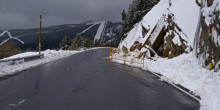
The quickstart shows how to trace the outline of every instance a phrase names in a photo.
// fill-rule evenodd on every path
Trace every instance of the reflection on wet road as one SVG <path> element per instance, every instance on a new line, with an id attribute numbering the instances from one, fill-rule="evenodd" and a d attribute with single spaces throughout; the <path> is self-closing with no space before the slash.
<path id="1" fill-rule="evenodd" d="M 0 110 L 9 110 L 13 109 L 20 110 L 199 110 L 199 103 L 167 84 L 158 80 L 155 76 L 147 72 L 137 68 L 133 68 L 126 66 L 110 62 L 108 62 L 106 58 L 108 55 L 108 49 L 99 49 L 97 50 L 93 50 L 78 54 L 72 56 L 58 61 L 53 62 L 34 68 L 21 72 L 14 76 L 0 79 Z"/>

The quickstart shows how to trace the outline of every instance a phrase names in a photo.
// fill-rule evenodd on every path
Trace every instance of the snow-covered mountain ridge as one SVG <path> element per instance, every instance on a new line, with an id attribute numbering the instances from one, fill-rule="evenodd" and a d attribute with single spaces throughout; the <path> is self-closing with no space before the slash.
<path id="1" fill-rule="evenodd" d="M 100 21 L 88 21 L 90 22 L 85 22 L 78 24 L 69 24 L 53 26 L 46 27 L 42 29 L 42 46 L 43 50 L 57 48 L 59 43 L 61 42 L 65 35 L 69 35 L 71 39 L 75 38 L 76 34 L 80 33 L 83 37 L 88 37 L 92 40 L 99 40 L 107 42 L 112 40 L 119 39 L 119 35 L 121 30 L 121 24 L 120 22 Z M 24 50 L 29 49 L 36 49 L 38 42 L 39 30 L 40 29 L 37 28 L 33 29 L 22 29 L 6 30 L 0 31 L 0 44 L 10 41 L 14 41 L 20 48 Z"/>

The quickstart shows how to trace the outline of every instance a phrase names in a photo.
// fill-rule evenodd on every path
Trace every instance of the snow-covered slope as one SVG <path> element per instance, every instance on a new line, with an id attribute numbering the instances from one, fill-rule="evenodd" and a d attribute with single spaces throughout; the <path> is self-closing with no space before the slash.
<path id="1" fill-rule="evenodd" d="M 206 30 L 204 37 L 209 39 L 208 34 L 208 24 L 213 23 L 213 18 L 217 16 L 217 13 L 214 17 L 212 14 L 218 12 L 220 9 L 220 0 L 208 0 L 213 2 L 213 4 L 208 7 L 206 2 L 207 0 L 198 0 L 199 2 L 203 1 L 203 4 L 196 3 L 197 0 L 160 0 L 160 2 L 152 8 L 152 10 L 144 16 L 143 20 L 136 24 L 132 30 L 131 29 L 126 38 L 120 43 L 119 48 L 123 48 L 124 52 L 121 51 L 114 54 L 113 57 L 117 57 L 113 60 L 120 63 L 124 63 L 124 61 L 120 61 L 116 59 L 124 59 L 128 60 L 132 59 L 136 60 L 138 58 L 132 56 L 123 46 L 129 49 L 134 46 L 135 40 L 143 44 L 148 38 L 152 41 L 155 41 L 154 37 L 151 39 L 152 36 L 158 36 L 162 26 L 165 25 L 165 29 L 169 23 L 168 18 L 166 22 L 167 14 L 172 15 L 172 20 L 176 23 L 174 27 L 175 28 L 177 27 L 181 29 L 173 29 L 174 30 L 182 30 L 176 33 L 183 35 L 177 35 L 175 34 L 173 40 L 172 38 L 173 43 L 180 44 L 180 40 L 176 38 L 180 36 L 187 42 L 187 46 L 191 47 L 195 47 L 194 51 L 200 47 L 197 48 L 200 35 L 202 34 L 202 30 Z M 159 56 L 151 57 L 147 52 L 144 58 L 144 67 L 143 69 L 159 73 L 163 75 L 161 79 L 175 84 L 179 84 L 191 90 L 195 94 L 201 97 L 200 105 L 201 103 L 201 110 L 219 110 L 220 98 L 220 80 L 220 72 L 215 70 L 209 70 L 203 66 L 203 64 L 200 60 L 196 58 L 195 53 L 188 51 L 188 53 L 182 53 L 178 56 L 172 59 L 157 57 Z M 215 23 L 218 28 L 212 29 L 213 39 L 216 46 L 220 42 L 220 38 L 215 29 L 218 29 L 220 24 Z M 201 19 L 201 13 L 205 19 L 206 25 L 202 27 Z M 142 65 L 133 63 L 125 63 L 132 66 L 142 67 Z M 147 35 L 143 34 L 143 26 L 148 30 Z M 165 22 L 161 22 L 163 18 L 163 14 L 165 17 Z M 199 5 L 204 5 L 202 10 Z M 169 33 L 169 28 L 167 28 L 166 33 Z M 219 23 L 220 14 L 217 18 Z M 208 55 L 201 53 L 207 58 Z M 204 49 L 209 50 L 208 46 Z M 204 46 L 204 42 L 200 44 Z M 209 43 L 209 40 L 204 41 Z M 124 55 L 128 55 L 125 58 Z M 134 51 L 138 51 L 137 49 Z M 144 49 L 144 47 L 141 48 Z"/>
<path id="2" fill-rule="evenodd" d="M 106 23 L 107 22 L 102 22 L 98 29 L 98 30 L 94 38 L 94 42 L 96 40 L 100 40 L 102 36 L 105 29 Z"/>
<path id="3" fill-rule="evenodd" d="M 161 0 L 157 5 L 153 7 L 151 11 L 150 11 L 144 16 L 143 20 L 136 24 L 133 29 L 129 32 L 127 37 L 120 43 L 119 47 L 121 48 L 124 46 L 128 48 L 130 48 L 136 40 L 141 38 L 143 40 L 139 40 L 143 44 L 148 38 L 152 31 L 154 27 L 163 15 L 167 15 L 169 13 L 174 14 L 174 19 L 177 24 L 182 30 L 182 31 L 188 38 L 188 45 L 192 46 L 193 48 L 193 45 L 196 29 L 198 25 L 199 21 L 198 20 L 200 16 L 200 8 L 196 3 L 194 0 Z M 150 29 L 148 33 L 144 36 L 142 34 L 142 26 L 143 26 L 148 29 Z"/>
<path id="4" fill-rule="evenodd" d="M 117 39 L 119 39 L 119 36 L 121 28 L 121 24 L 120 22 L 100 21 L 88 21 L 90 22 L 85 22 L 77 24 L 69 24 L 53 26 L 42 28 L 42 48 L 43 50 L 47 49 L 51 49 L 58 48 L 60 42 L 61 42 L 65 35 L 69 35 L 71 39 L 75 38 L 76 34 L 80 33 L 83 37 L 88 37 L 92 40 L 100 40 L 107 41 Z M 35 50 L 38 44 L 39 28 L 34 28 L 36 29 L 17 29 L 5 31 L 0 31 L 0 45 L 5 42 L 12 41 L 13 41 L 23 50 L 29 49 L 34 50 Z"/>

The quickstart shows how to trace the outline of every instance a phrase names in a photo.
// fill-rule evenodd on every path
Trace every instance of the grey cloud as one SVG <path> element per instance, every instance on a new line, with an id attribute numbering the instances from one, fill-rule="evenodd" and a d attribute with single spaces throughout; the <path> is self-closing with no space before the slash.
<path id="1" fill-rule="evenodd" d="M 132 0 L 1 0 L 0 3 L 0 30 L 7 29 L 23 28 L 27 28 L 38 27 L 39 23 L 39 15 L 42 14 L 43 16 L 43 25 L 46 26 L 61 24 L 76 23 L 78 23 L 90 20 L 100 20 L 121 21 L 121 13 L 123 9 L 127 9 Z"/>

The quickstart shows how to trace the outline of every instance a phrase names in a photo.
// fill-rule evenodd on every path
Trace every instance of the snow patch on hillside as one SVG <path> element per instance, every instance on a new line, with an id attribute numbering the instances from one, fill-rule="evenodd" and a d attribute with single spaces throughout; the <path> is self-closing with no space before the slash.
<path id="1" fill-rule="evenodd" d="M 25 43 L 21 40 L 15 37 L 13 37 L 9 31 L 2 31 L 4 32 L 0 33 L 0 37 L 4 36 L 6 33 L 9 37 L 9 38 L 1 42 L 0 45 L 1 45 L 6 42 L 12 39 L 16 40 L 22 44 L 23 44 Z"/>
<path id="2" fill-rule="evenodd" d="M 99 40 L 101 37 L 105 27 L 106 22 L 104 21 L 102 22 L 101 23 L 96 34 L 94 38 L 94 41 Z"/>
<path id="3" fill-rule="evenodd" d="M 91 26 L 79 33 L 82 34 L 86 32 L 96 25 L 101 23 L 99 22 L 94 22 L 90 23 L 86 23 L 89 25 L 91 25 Z"/>

